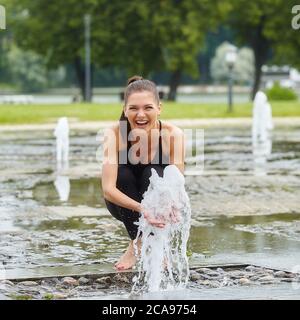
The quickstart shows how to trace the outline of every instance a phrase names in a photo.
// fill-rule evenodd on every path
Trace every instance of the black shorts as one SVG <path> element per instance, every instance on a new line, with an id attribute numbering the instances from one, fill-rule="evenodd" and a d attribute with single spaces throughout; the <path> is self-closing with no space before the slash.
<path id="1" fill-rule="evenodd" d="M 163 171 L 166 165 L 153 164 L 145 165 L 131 165 L 123 164 L 118 166 L 118 174 L 116 186 L 119 190 L 131 198 L 138 202 L 141 202 L 143 198 L 143 194 L 147 191 L 149 185 L 151 174 L 151 170 L 152 168 L 156 170 L 157 174 L 161 177 L 163 176 Z M 105 199 L 105 201 L 107 208 L 113 217 L 123 222 L 129 235 L 132 240 L 136 239 L 137 235 L 138 227 L 135 223 L 137 223 L 140 217 L 140 213 L 117 205 Z"/>

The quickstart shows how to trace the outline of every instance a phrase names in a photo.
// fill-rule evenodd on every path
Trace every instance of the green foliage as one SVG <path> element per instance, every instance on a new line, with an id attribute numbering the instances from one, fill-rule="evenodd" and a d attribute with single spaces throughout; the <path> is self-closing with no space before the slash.
<path id="1" fill-rule="evenodd" d="M 233 78 L 236 83 L 243 83 L 248 84 L 252 82 L 254 71 L 254 61 L 253 52 L 251 49 L 243 47 L 243 48 L 239 49 L 236 62 L 233 69 Z M 214 57 L 211 61 L 211 75 L 215 82 L 227 83 L 228 79 L 229 72 L 225 57 L 228 50 L 232 45 L 227 42 L 223 42 L 218 48 L 217 46 L 216 52 Z"/>
<path id="2" fill-rule="evenodd" d="M 87 12 L 92 16 L 91 29 L 92 62 L 95 67 L 102 68 L 114 65 L 126 69 L 127 75 L 140 74 L 146 77 L 157 71 L 179 71 L 195 77 L 198 75 L 197 57 L 203 45 L 206 32 L 216 27 L 220 20 L 227 14 L 229 6 L 227 1 L 220 2 L 216 0 L 187 0 L 183 1 L 171 0 L 158 1 L 106 0 L 67 0 L 63 1 L 57 0 L 3 0 L 9 7 L 8 23 L 14 31 L 14 36 L 19 46 L 26 50 L 31 50 L 45 57 L 48 67 L 55 68 L 62 64 L 76 64 L 82 68 L 84 53 L 84 34 L 83 17 Z M 82 71 L 76 75 L 82 78 Z"/>
<path id="3" fill-rule="evenodd" d="M 173 72 L 179 70 L 195 77 L 199 76 L 196 60 L 197 56 L 204 45 L 205 36 L 207 31 L 215 28 L 220 20 L 227 11 L 226 7 L 217 1 L 194 0 L 178 1 L 167 0 L 159 2 L 159 7 L 156 8 L 153 19 L 153 28 L 157 34 L 156 41 L 159 43 L 164 63 L 163 67 L 167 70 Z"/>
<path id="4" fill-rule="evenodd" d="M 0 90 L 4 90 L 4 91 L 8 89 L 9 90 L 15 90 L 16 88 L 17 87 L 13 84 L 11 84 L 6 82 L 4 83 L 0 83 Z"/>
<path id="5" fill-rule="evenodd" d="M 249 44 L 254 47 L 258 45 L 257 41 L 260 37 L 265 43 L 265 45 L 269 45 L 269 41 L 271 37 L 270 33 L 278 31 L 278 24 L 276 30 L 272 20 L 280 13 L 284 10 L 290 10 L 290 8 L 286 8 L 286 1 L 282 0 L 256 0 L 254 1 L 242 0 L 231 1 L 232 5 L 230 14 L 228 18 L 228 22 L 236 32 L 236 37 L 240 44 Z"/>
<path id="6" fill-rule="evenodd" d="M 280 37 L 279 35 L 283 29 L 287 32 L 291 32 L 292 30 L 290 25 L 291 17 L 286 16 L 291 12 L 290 0 L 256 0 L 254 1 L 242 0 L 231 1 L 232 9 L 228 19 L 228 23 L 235 32 L 236 36 L 236 39 L 240 45 L 248 45 L 253 49 L 255 61 L 255 72 L 253 84 L 252 96 L 253 98 L 260 85 L 261 71 L 262 66 L 268 62 L 273 48 L 273 52 L 277 50 L 277 47 L 285 36 Z"/>
<path id="7" fill-rule="evenodd" d="M 59 87 L 64 80 L 66 72 L 64 67 L 54 70 L 49 71 L 46 66 L 44 58 L 32 51 L 26 51 L 19 48 L 13 43 L 12 43 L 4 49 L 0 47 L 0 88 L 6 90 L 14 89 L 14 91 L 29 92 L 40 92 L 46 88 L 55 87 L 53 86 Z"/>
<path id="8" fill-rule="evenodd" d="M 26 50 L 31 50 L 45 57 L 48 66 L 56 68 L 61 64 L 73 62 L 75 57 L 82 55 L 83 47 L 83 16 L 85 12 L 87 13 L 96 5 L 94 4 L 100 1 L 86 0 L 80 2 L 73 0 L 61 1 L 55 0 L 51 1 L 39 0 L 34 1 L 26 0 L 8 0 L 9 9 L 8 22 L 14 32 L 14 37 L 20 47 Z"/>
<path id="9" fill-rule="evenodd" d="M 43 58 L 43 65 L 39 66 L 41 72 L 37 72 L 37 60 L 25 55 L 34 66 L 28 75 L 33 78 L 32 87 L 43 87 L 43 67 L 56 68 L 62 65 L 77 66 L 76 73 L 80 87 L 84 87 L 83 67 L 84 49 L 84 30 L 83 17 L 87 12 L 92 16 L 91 29 L 92 63 L 94 67 L 102 70 L 113 66 L 125 71 L 124 77 L 134 74 L 141 74 L 146 77 L 151 77 L 156 72 L 184 73 L 195 78 L 199 76 L 197 58 L 204 47 L 204 40 L 207 32 L 212 32 L 225 21 L 234 32 L 239 43 L 243 45 L 251 46 L 255 53 L 256 71 L 268 60 L 271 50 L 275 52 L 279 61 L 288 61 L 296 66 L 300 66 L 298 56 L 300 48 L 299 32 L 292 30 L 290 22 L 292 18 L 291 8 L 295 1 L 289 0 L 257 0 L 253 1 L 243 0 L 236 1 L 228 0 L 170 0 L 156 1 L 146 0 L 142 1 L 122 0 L 64 0 L 2 0 L 3 5 L 7 8 L 7 17 L 8 33 L 13 31 L 13 38 L 22 50 L 34 52 Z M 6 79 L 2 68 L 6 63 L 3 59 L 0 63 L 1 75 Z M 248 70 L 251 77 L 253 70 Z M 248 78 L 243 80 L 249 82 Z"/>
<path id="10" fill-rule="evenodd" d="M 8 53 L 8 62 L 11 76 L 14 83 L 18 87 L 23 91 L 28 92 L 36 92 L 41 90 L 46 87 L 47 83 L 47 70 L 43 62 L 43 59 L 35 53 L 28 51 L 22 51 L 14 45 Z"/>
<path id="11" fill-rule="evenodd" d="M 268 89 L 266 92 L 268 99 L 272 101 L 277 101 L 286 100 L 284 101 L 293 100 L 298 100 L 298 97 L 296 93 L 291 89 L 283 87 L 282 88 L 278 82 L 275 82 L 275 83 L 272 88 Z"/>
<path id="12" fill-rule="evenodd" d="M 274 54 L 273 63 L 280 65 L 286 65 L 292 66 L 299 69 L 300 67 L 299 53 L 300 49 L 300 43 L 299 30 L 294 30 L 292 27 L 292 21 L 296 14 L 292 14 L 292 7 L 298 3 L 294 0 L 276 0 L 275 4 L 280 2 L 281 6 L 279 9 L 277 5 L 277 13 L 274 14 L 270 20 L 268 29 L 266 31 L 266 35 L 273 41 L 272 50 Z"/>

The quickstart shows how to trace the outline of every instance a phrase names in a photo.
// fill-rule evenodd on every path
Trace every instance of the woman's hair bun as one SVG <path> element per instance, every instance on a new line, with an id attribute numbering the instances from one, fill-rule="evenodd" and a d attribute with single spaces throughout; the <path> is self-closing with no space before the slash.
<path id="1" fill-rule="evenodd" d="M 127 86 L 134 82 L 139 80 L 143 80 L 143 77 L 136 75 L 135 75 L 131 77 L 127 80 Z"/>

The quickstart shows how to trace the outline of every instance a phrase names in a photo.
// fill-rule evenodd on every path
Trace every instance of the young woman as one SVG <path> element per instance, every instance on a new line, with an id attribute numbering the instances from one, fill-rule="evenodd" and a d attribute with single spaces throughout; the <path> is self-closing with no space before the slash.
<path id="1" fill-rule="evenodd" d="M 135 264 L 137 259 L 134 248 L 134 240 L 140 248 L 141 243 L 137 236 L 138 227 L 137 223 L 142 213 L 149 223 L 158 228 L 162 228 L 166 225 L 164 220 L 155 218 L 149 213 L 143 211 L 141 204 L 143 193 L 147 190 L 152 168 L 156 170 L 159 176 L 163 176 L 163 169 L 170 164 L 175 164 L 183 174 L 184 170 L 184 138 L 182 130 L 169 122 L 162 122 L 158 119 L 162 107 L 156 86 L 153 82 L 138 76 L 134 76 L 128 80 L 124 95 L 124 108 L 119 122 L 105 133 L 104 156 L 102 171 L 102 188 L 107 208 L 114 217 L 124 223 L 131 240 L 126 251 L 115 265 L 116 270 L 123 270 L 132 268 Z"/>

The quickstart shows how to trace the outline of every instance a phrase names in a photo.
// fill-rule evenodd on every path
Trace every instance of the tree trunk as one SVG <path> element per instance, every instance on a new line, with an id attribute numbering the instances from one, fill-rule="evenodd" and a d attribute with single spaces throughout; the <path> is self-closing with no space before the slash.
<path id="1" fill-rule="evenodd" d="M 266 63 L 268 56 L 268 55 L 270 48 L 270 42 L 264 37 L 263 32 L 265 17 L 263 16 L 260 23 L 257 27 L 255 31 L 253 40 L 252 41 L 252 47 L 254 51 L 255 63 L 255 73 L 254 82 L 251 95 L 251 99 L 253 100 L 257 92 L 260 88 L 261 77 L 262 73 L 262 66 Z"/>
<path id="2" fill-rule="evenodd" d="M 181 71 L 179 70 L 177 70 L 171 74 L 170 84 L 169 86 L 170 88 L 168 96 L 168 100 L 171 101 L 176 101 L 177 89 L 180 83 L 181 75 Z"/>
<path id="3" fill-rule="evenodd" d="M 76 57 L 74 61 L 74 66 L 78 84 L 80 89 L 83 101 L 88 101 L 90 97 L 86 97 L 85 86 L 85 73 L 84 66 L 80 57 Z M 94 67 L 95 66 L 91 65 L 91 90 L 90 95 L 91 93 L 90 99 L 92 99 L 93 95 L 93 89 L 92 91 L 93 85 L 93 79 Z"/>
<path id="4" fill-rule="evenodd" d="M 77 81 L 80 89 L 83 100 L 83 101 L 87 101 L 88 100 L 85 94 L 85 77 L 84 68 L 80 57 L 76 57 L 74 61 L 74 65 L 75 71 L 77 77 Z"/>
<path id="5" fill-rule="evenodd" d="M 262 72 L 262 69 L 261 71 L 264 62 L 262 58 L 261 54 L 259 50 L 254 50 L 255 62 L 255 71 L 254 82 L 251 94 L 251 98 L 253 101 L 257 92 L 260 88 L 260 84 Z"/>

